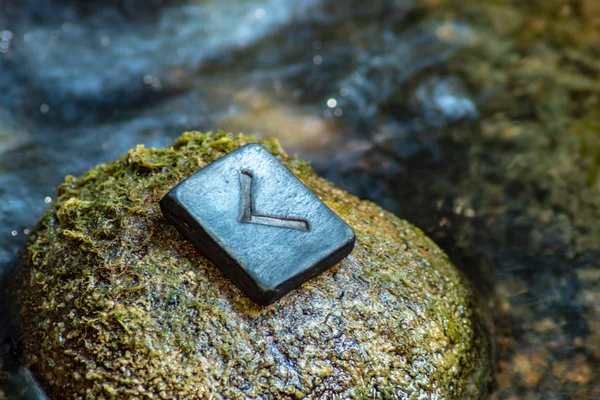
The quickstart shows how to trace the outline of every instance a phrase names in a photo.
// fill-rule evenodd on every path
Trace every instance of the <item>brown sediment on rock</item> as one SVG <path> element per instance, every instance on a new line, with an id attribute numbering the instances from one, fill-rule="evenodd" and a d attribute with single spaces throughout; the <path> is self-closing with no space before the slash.
<path id="1" fill-rule="evenodd" d="M 468 283 L 439 248 L 418 229 L 371 203 L 357 199 L 315 175 L 306 162 L 289 156 L 274 142 L 261 142 L 357 232 L 356 248 L 347 259 L 270 306 L 262 307 L 253 303 L 165 220 L 157 202 L 175 184 L 221 156 L 255 139 L 243 135 L 186 133 L 172 147 L 161 149 L 136 148 L 116 161 L 99 165 L 79 178 L 68 176 L 58 190 L 58 198 L 36 227 L 13 289 L 17 300 L 14 313 L 24 358 L 51 398 L 159 397 L 164 398 L 252 398 L 270 395 L 275 398 L 330 398 L 335 395 L 345 398 L 374 398 L 417 397 L 424 394 L 449 399 L 482 397 L 489 372 L 489 340 L 483 316 Z"/>

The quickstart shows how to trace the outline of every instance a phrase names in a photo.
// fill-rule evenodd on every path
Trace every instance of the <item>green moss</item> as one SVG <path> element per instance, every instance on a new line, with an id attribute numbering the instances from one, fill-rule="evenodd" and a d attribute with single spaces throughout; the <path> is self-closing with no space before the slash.
<path id="1" fill-rule="evenodd" d="M 474 398 L 482 396 L 490 362 L 486 327 L 470 287 L 441 250 L 419 230 L 369 202 L 362 202 L 313 174 L 307 162 L 287 156 L 276 142 L 261 142 L 326 203 L 355 229 L 358 241 L 352 254 L 339 264 L 267 308 L 252 303 L 164 220 L 157 202 L 175 184 L 221 156 L 254 139 L 250 137 L 189 132 L 167 149 L 147 149 L 140 145 L 114 162 L 102 164 L 78 178 L 68 176 L 58 190 L 58 199 L 38 225 L 30 243 L 21 273 L 14 287 L 19 306 L 15 311 L 26 361 L 52 397 L 98 398 L 117 397 L 243 398 L 269 394 L 288 398 L 373 397 L 391 398 L 404 392 L 410 398 L 434 393 L 443 398 Z"/>
<path id="2" fill-rule="evenodd" d="M 595 110 L 574 124 L 571 128 L 570 134 L 577 138 L 576 145 L 576 150 L 582 158 L 589 162 L 586 180 L 587 186 L 591 188 L 599 185 L 600 179 L 600 111 Z"/>

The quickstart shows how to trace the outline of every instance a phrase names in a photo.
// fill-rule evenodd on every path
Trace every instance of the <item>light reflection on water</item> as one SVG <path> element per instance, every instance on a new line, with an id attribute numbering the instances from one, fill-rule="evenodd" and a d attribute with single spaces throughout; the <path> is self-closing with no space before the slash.
<path id="1" fill-rule="evenodd" d="M 415 22 L 405 18 L 412 6 L 411 1 L 377 2 L 368 6 L 353 2 L 342 7 L 326 0 L 257 0 L 247 1 L 182 2 L 136 17 L 112 7 L 88 7 L 82 12 L 69 1 L 30 3 L 30 8 L 10 2 L 5 6 L 0 38 L 9 39 L 0 64 L 0 235 L 0 263 L 5 266 L 25 240 L 24 229 L 30 229 L 48 204 L 43 203 L 66 174 L 78 174 L 97 163 L 110 160 L 140 142 L 150 146 L 166 146 L 185 129 L 211 130 L 222 129 L 277 137 L 290 149 L 309 157 L 331 148 L 336 140 L 365 136 L 379 129 L 380 106 L 396 95 L 402 84 L 425 69 L 444 61 L 469 41 L 469 27 L 456 23 Z M 456 109 L 442 112 L 463 116 L 471 111 Z M 327 105 L 331 98 L 336 102 L 335 108 Z M 49 12 L 40 13 L 42 3 Z"/>
<path id="2" fill-rule="evenodd" d="M 96 164 L 113 159 L 141 142 L 148 146 L 168 146 L 183 130 L 230 130 L 256 134 L 260 137 L 276 137 L 289 149 L 322 164 L 352 160 L 347 154 L 368 149 L 374 139 L 394 140 L 400 156 L 413 154 L 425 146 L 435 152 L 435 144 L 414 139 L 429 120 L 443 125 L 464 117 L 474 118 L 478 111 L 459 81 L 422 77 L 422 72 L 442 63 L 470 42 L 470 30 L 465 24 L 408 18 L 415 7 L 412 0 L 338 3 L 326 0 L 247 0 L 173 2 L 169 5 L 131 1 L 120 2 L 126 11 L 113 6 L 71 1 L 36 0 L 27 3 L 8 1 L 0 3 L 0 275 L 8 269 L 34 225 L 54 196 L 55 189 L 66 174 L 79 174 Z M 424 82 L 420 86 L 410 82 L 415 94 L 399 118 L 384 113 L 381 109 L 400 94 L 405 83 L 415 77 Z M 25 370 L 16 379 L 29 379 Z M 337 149 L 337 158 L 329 156 Z"/>

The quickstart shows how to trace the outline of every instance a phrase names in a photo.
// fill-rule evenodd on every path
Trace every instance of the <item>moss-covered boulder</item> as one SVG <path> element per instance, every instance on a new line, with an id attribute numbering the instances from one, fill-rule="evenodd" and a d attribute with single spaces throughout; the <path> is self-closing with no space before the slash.
<path id="1" fill-rule="evenodd" d="M 417 228 L 368 202 L 361 201 L 315 175 L 306 162 L 290 157 L 274 142 L 261 142 L 357 232 L 356 248 L 344 261 L 298 288 L 273 305 L 262 307 L 253 303 L 164 219 L 157 202 L 171 187 L 200 168 L 253 139 L 239 135 L 186 133 L 171 147 L 163 149 L 136 148 L 114 162 L 99 165 L 81 177 L 68 177 L 58 190 L 58 198 L 40 222 L 28 246 L 23 265 L 14 286 L 16 302 L 14 312 L 24 358 L 51 398 L 184 398 L 188 399 L 295 398 L 476 398 L 482 396 L 490 364 L 487 331 L 475 299 L 464 277 L 453 266 L 445 254 Z"/>

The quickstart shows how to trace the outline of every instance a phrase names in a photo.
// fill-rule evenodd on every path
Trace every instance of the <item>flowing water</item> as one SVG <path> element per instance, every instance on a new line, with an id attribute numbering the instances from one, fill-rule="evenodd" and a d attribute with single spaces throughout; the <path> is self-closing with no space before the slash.
<path id="1" fill-rule="evenodd" d="M 278 138 L 287 149 L 311 160 L 317 171 L 359 196 L 373 200 L 426 230 L 470 277 L 489 304 L 495 327 L 498 361 L 490 392 L 493 398 L 593 398 L 600 395 L 599 232 L 593 225 L 600 220 L 598 165 L 600 161 L 599 65 L 598 10 L 584 0 L 567 4 L 511 1 L 470 2 L 399 0 L 354 1 L 310 0 L 135 1 L 0 0 L 0 275 L 9 273 L 23 245 L 66 174 L 80 174 L 94 165 L 115 158 L 137 144 L 166 147 L 184 130 L 224 130 Z M 0 382 L 9 397 L 40 398 L 26 369 L 17 365 L 7 338 L 0 353 L 8 376 Z"/>

